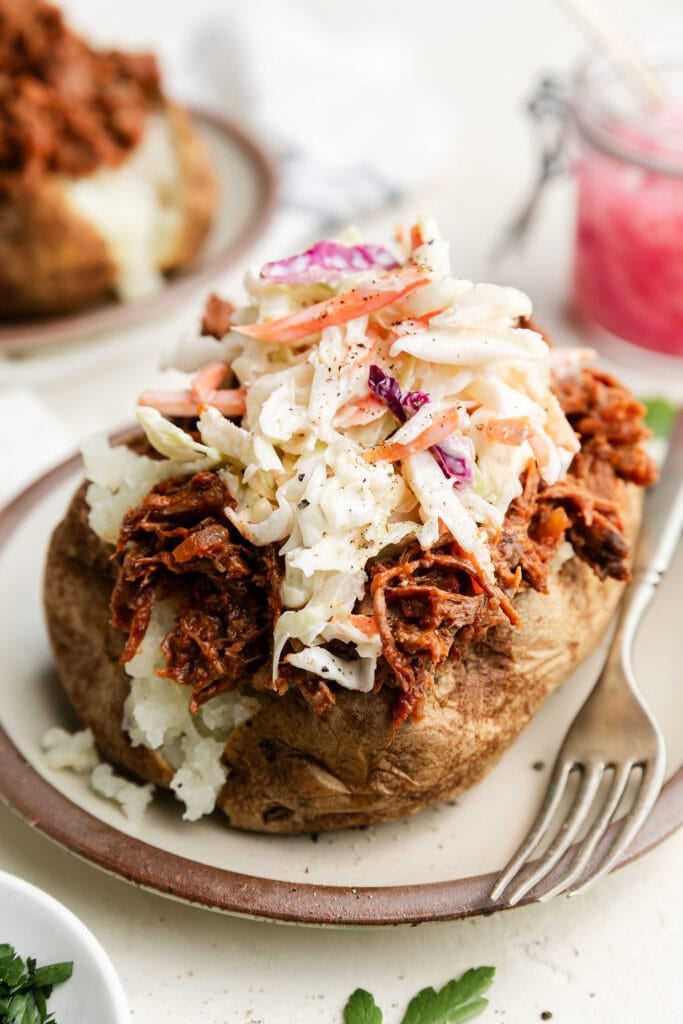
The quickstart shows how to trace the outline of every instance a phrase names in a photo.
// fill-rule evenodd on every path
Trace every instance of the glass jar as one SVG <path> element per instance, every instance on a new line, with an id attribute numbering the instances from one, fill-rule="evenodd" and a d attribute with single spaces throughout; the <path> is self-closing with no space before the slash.
<path id="1" fill-rule="evenodd" d="M 578 185 L 578 201 L 572 293 L 575 312 L 588 327 L 646 350 L 683 358 L 683 50 L 657 49 L 650 56 L 666 100 L 657 106 L 637 96 L 607 62 L 593 62 L 577 78 L 570 103 L 580 142 L 575 169 Z"/>

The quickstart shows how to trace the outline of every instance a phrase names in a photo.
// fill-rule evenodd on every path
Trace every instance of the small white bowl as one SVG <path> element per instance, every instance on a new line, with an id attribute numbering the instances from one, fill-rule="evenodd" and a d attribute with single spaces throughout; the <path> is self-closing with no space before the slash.
<path id="1" fill-rule="evenodd" d="M 46 1006 L 60 1024 L 81 1024 L 95 1021 L 99 1024 L 131 1024 L 126 997 L 119 979 L 109 958 L 95 937 L 73 913 L 45 892 L 15 876 L 0 871 L 0 943 L 9 943 L 24 960 L 30 956 L 36 960 L 38 966 L 65 961 L 73 961 L 73 974 L 69 980 L 55 987 Z"/>

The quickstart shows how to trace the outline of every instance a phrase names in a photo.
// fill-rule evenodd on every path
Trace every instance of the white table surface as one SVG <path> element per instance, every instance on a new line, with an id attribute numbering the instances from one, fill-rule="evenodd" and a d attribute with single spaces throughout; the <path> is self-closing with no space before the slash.
<path id="1" fill-rule="evenodd" d="M 0 806 L 0 867 L 43 887 L 77 913 L 105 946 L 122 978 L 135 1022 L 193 1021 L 205 1024 L 341 1022 L 344 1000 L 357 985 L 371 990 L 385 1011 L 385 1024 L 400 1020 L 402 1008 L 419 987 L 442 984 L 471 966 L 488 963 L 498 967 L 489 1009 L 481 1020 L 528 1024 L 550 1010 L 554 1024 L 673 1024 L 683 1019 L 683 832 L 578 899 L 561 899 L 483 918 L 404 929 L 325 931 L 234 919 L 176 903 L 137 889 L 74 859 Z M 452 110 L 457 154 L 451 173 L 426 185 L 406 208 L 433 212 L 452 243 L 456 273 L 476 279 L 492 275 L 486 258 L 499 229 L 521 201 L 534 165 L 523 103 L 541 72 L 569 69 L 584 49 L 580 35 L 550 0 L 421 1 L 299 0 L 299 6 L 334 26 L 395 23 L 408 27 L 415 43 L 415 71 L 429 87 L 440 92 Z M 51 350 L 20 361 L 0 360 L 0 389 L 32 387 L 72 440 L 128 422 L 135 392 L 154 383 L 158 352 L 197 317 L 198 301 L 162 321 L 75 347 Z M 561 339 L 573 339 L 563 311 L 570 251 L 571 185 L 560 184 L 546 197 L 527 247 L 494 276 L 526 289 L 534 298 L 538 319 Z M 159 13 L 163 11 L 163 31 L 183 37 L 204 14 L 221 6 L 208 0 L 116 0 L 69 0 L 63 4 L 81 27 L 98 38 L 151 46 L 159 39 Z M 681 0 L 632 0 L 624 5 L 636 24 L 652 35 L 675 26 L 683 37 Z M 683 394 L 683 374 L 623 366 L 622 373 L 641 393 Z M 367 226 L 376 241 L 398 218 L 394 212 Z M 278 256 L 265 237 L 250 258 Z"/>

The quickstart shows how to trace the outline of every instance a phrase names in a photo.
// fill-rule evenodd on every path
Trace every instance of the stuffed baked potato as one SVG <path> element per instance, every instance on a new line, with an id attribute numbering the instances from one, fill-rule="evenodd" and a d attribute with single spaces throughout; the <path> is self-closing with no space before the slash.
<path id="1" fill-rule="evenodd" d="M 228 775 L 216 801 L 232 826 L 253 831 L 284 832 L 314 831 L 392 820 L 454 796 L 478 782 L 496 763 L 554 689 L 564 681 L 601 640 L 618 601 L 622 583 L 599 581 L 587 565 L 573 556 L 553 568 L 546 595 L 527 588 L 514 600 L 522 625 L 498 625 L 459 660 L 452 659 L 438 669 L 419 721 L 408 720 L 394 731 L 390 690 L 372 696 L 341 690 L 334 705 L 317 717 L 297 691 L 291 691 L 259 710 L 230 733 L 223 754 Z M 116 575 L 111 559 L 113 549 L 95 536 L 88 524 L 88 509 L 82 487 L 54 536 L 47 563 L 45 597 L 51 640 L 62 684 L 81 722 L 92 729 L 102 756 L 139 778 L 168 788 L 175 769 L 159 752 L 131 744 L 122 724 L 131 681 L 119 660 L 125 644 L 122 634 L 111 626 L 110 599 Z M 628 531 L 634 533 L 639 516 L 639 493 L 633 488 Z"/>
<path id="2" fill-rule="evenodd" d="M 656 475 L 643 448 L 642 408 L 613 378 L 582 366 L 586 353 L 553 353 L 528 322 L 529 302 L 520 292 L 453 280 L 448 271 L 447 250 L 432 224 L 415 226 L 402 263 L 381 247 L 325 243 L 250 278 L 250 305 L 238 311 L 214 298 L 205 318 L 206 337 L 184 343 L 177 365 L 195 374 L 185 392 L 143 392 L 137 414 L 147 438 L 133 451 L 91 441 L 84 450 L 89 486 L 81 488 L 52 540 L 46 569 L 45 599 L 50 635 L 63 685 L 82 722 L 91 728 L 103 755 L 139 778 L 173 788 L 191 819 L 219 807 L 234 827 L 266 832 L 297 832 L 371 823 L 409 814 L 470 787 L 491 768 L 557 685 L 563 682 L 601 639 L 629 573 L 630 547 L 639 520 L 641 488 Z"/>
<path id="3" fill-rule="evenodd" d="M 0 318 L 71 312 L 112 294 L 127 301 L 158 289 L 163 274 L 185 266 L 197 253 L 213 220 L 216 198 L 216 182 L 209 155 L 187 112 L 165 99 L 153 57 L 93 50 L 67 29 L 57 9 L 41 0 L 1 0 L 0 13 Z"/>

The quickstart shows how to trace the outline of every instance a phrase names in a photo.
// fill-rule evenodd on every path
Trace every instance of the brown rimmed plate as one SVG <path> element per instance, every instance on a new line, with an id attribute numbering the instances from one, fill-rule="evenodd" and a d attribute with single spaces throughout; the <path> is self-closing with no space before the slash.
<path id="1" fill-rule="evenodd" d="M 47 770 L 40 749 L 42 734 L 52 725 L 76 727 L 55 676 L 43 621 L 41 595 L 43 560 L 49 537 L 81 475 L 80 459 L 74 457 L 39 480 L 0 513 L 0 796 L 32 826 L 84 859 L 124 879 L 154 891 L 215 910 L 262 919 L 320 925 L 392 925 L 451 919 L 493 911 L 486 897 L 493 878 L 526 833 L 546 784 L 555 749 L 595 677 L 596 658 L 553 696 L 502 761 L 479 786 L 457 800 L 395 823 L 313 836 L 286 837 L 245 834 L 227 828 L 219 815 L 191 824 L 181 820 L 181 807 L 164 793 L 156 798 L 140 826 L 132 827 L 117 808 L 93 794 L 82 776 Z M 683 545 L 643 627 L 636 654 L 636 668 L 651 705 L 664 726 L 673 770 L 650 819 L 623 863 L 645 853 L 683 823 L 683 696 L 677 680 L 683 649 L 678 610 L 683 596 Z"/>
<path id="2" fill-rule="evenodd" d="M 219 115 L 194 110 L 192 114 L 196 128 L 207 145 L 218 180 L 218 200 L 215 221 L 200 252 L 186 268 L 169 276 L 158 293 L 127 303 L 121 303 L 112 298 L 74 314 L 0 322 L 0 354 L 22 354 L 44 346 L 79 340 L 88 336 L 114 330 L 119 331 L 169 310 L 206 286 L 235 265 L 260 236 L 271 221 L 275 209 L 277 192 L 275 169 L 268 155 L 246 131 Z"/>

